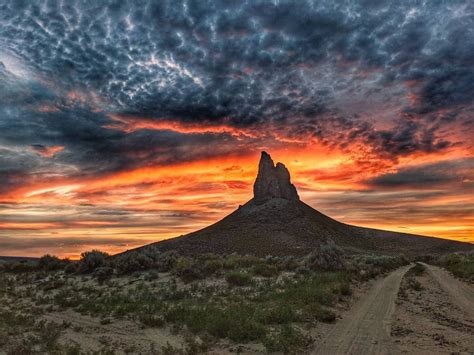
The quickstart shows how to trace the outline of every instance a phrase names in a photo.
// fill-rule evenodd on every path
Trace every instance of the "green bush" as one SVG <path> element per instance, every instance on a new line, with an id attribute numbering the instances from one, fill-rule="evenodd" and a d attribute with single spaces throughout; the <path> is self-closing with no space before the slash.
<path id="1" fill-rule="evenodd" d="M 248 268 L 260 263 L 261 263 L 261 259 L 257 257 L 249 255 L 238 255 L 234 254 L 226 257 L 224 261 L 224 268 L 227 269 Z"/>
<path id="2" fill-rule="evenodd" d="M 224 264 L 222 260 L 218 259 L 211 259 L 213 260 L 208 260 L 204 262 L 204 264 L 202 268 L 202 271 L 207 275 L 213 275 L 220 272 L 224 268 Z"/>
<path id="3" fill-rule="evenodd" d="M 313 340 L 310 336 L 308 336 L 303 333 L 298 329 L 289 325 L 284 325 L 280 331 L 275 334 L 268 336 L 264 339 L 263 343 L 269 353 L 281 352 L 285 354 L 297 352 L 303 348 L 311 344 Z"/>
<path id="4" fill-rule="evenodd" d="M 469 253 L 465 254 L 459 253 L 455 253 L 453 254 L 449 254 L 445 256 L 441 257 L 438 263 L 456 276 L 474 282 L 474 253 Z"/>
<path id="5" fill-rule="evenodd" d="M 106 252 L 104 252 L 98 250 L 94 250 L 90 251 L 82 252 L 78 270 L 83 273 L 89 273 L 100 267 L 106 266 L 107 261 L 109 256 Z"/>
<path id="6" fill-rule="evenodd" d="M 49 271 L 62 269 L 67 262 L 68 261 L 63 261 L 56 256 L 55 256 L 47 254 L 39 258 L 38 263 L 38 267 L 43 270 Z"/>
<path id="7" fill-rule="evenodd" d="M 333 243 L 324 244 L 315 249 L 312 253 L 308 255 L 306 259 L 305 264 L 309 269 L 314 270 L 325 270 L 329 271 L 334 270 L 341 270 L 345 268 L 344 258 L 344 254 L 341 248 Z"/>
<path id="8" fill-rule="evenodd" d="M 174 269 L 176 275 L 180 277 L 184 282 L 191 282 L 203 278 L 203 276 L 200 269 L 200 265 L 193 259 L 189 257 L 179 257 L 176 262 Z"/>
<path id="9" fill-rule="evenodd" d="M 246 342 L 261 339 L 265 334 L 265 330 L 262 324 L 258 323 L 254 318 L 256 310 L 254 306 L 243 304 L 237 304 L 226 307 L 223 307 L 211 304 L 197 304 L 184 302 L 178 305 L 170 307 L 165 314 L 166 321 L 174 323 L 180 323 L 186 325 L 191 332 L 196 333 L 207 333 L 218 338 L 229 338 L 234 341 L 239 342 Z"/>
<path id="10" fill-rule="evenodd" d="M 270 265 L 263 263 L 262 263 L 255 265 L 252 269 L 252 273 L 257 276 L 268 277 L 272 277 L 276 275 L 278 275 L 278 271 L 276 267 L 274 265 Z"/>
<path id="11" fill-rule="evenodd" d="M 79 264 L 74 262 L 70 262 L 65 266 L 64 271 L 67 274 L 72 274 L 77 272 L 79 267 Z"/>
<path id="12" fill-rule="evenodd" d="M 421 276 L 425 273 L 426 269 L 425 266 L 417 262 L 414 267 L 411 268 L 408 273 L 410 275 L 417 276 Z"/>
<path id="13" fill-rule="evenodd" d="M 251 275 L 245 272 L 235 271 L 226 274 L 226 280 L 230 285 L 235 286 L 240 286 L 240 287 L 244 286 L 248 286 L 252 284 L 252 279 Z"/>
<path id="14" fill-rule="evenodd" d="M 149 269 L 154 266 L 154 262 L 153 258 L 139 251 L 132 251 L 119 255 L 114 258 L 112 262 L 112 266 L 116 269 L 119 274 L 124 274 L 131 273 L 137 271 L 141 271 Z"/>

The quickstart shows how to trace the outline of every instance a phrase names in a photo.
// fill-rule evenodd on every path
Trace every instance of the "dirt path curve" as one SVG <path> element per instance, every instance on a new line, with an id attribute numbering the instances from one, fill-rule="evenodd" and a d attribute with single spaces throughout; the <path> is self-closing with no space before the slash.
<path id="1" fill-rule="evenodd" d="M 367 294 L 360 298 L 347 314 L 342 319 L 338 321 L 333 329 L 322 342 L 320 346 L 315 349 L 315 354 L 386 354 L 395 353 L 394 348 L 390 341 L 390 333 L 391 317 L 395 309 L 395 303 L 402 278 L 405 274 L 413 265 L 408 265 L 393 272 L 384 278 L 376 281 Z"/>
<path id="2" fill-rule="evenodd" d="M 432 265 L 424 264 L 423 264 L 427 269 L 430 275 L 438 282 L 442 289 L 450 295 L 452 302 L 458 306 L 468 315 L 474 319 L 474 287 L 471 286 L 453 277 L 450 273 L 443 269 Z"/>

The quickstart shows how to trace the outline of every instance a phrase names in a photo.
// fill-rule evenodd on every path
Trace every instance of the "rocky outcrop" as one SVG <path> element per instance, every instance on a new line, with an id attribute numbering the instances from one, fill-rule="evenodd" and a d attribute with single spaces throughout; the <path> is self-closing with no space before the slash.
<path id="1" fill-rule="evenodd" d="M 299 200 L 296 188 L 291 182 L 289 172 L 285 165 L 279 162 L 275 165 L 269 154 L 263 151 L 260 160 L 258 174 L 254 186 L 254 199 L 257 201 L 264 201 L 273 198 L 281 198 L 289 200 Z"/>

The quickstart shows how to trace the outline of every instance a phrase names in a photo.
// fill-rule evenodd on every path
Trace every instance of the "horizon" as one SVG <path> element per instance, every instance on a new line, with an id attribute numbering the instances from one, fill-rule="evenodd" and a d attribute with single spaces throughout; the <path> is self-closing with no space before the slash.
<path id="1" fill-rule="evenodd" d="M 198 2 L 93 4 L 82 1 L 38 3 L 11 3 L 0 1 L 0 256 L 38 256 L 49 254 L 77 259 L 81 252 L 97 248 L 111 254 L 191 232 L 213 224 L 250 199 L 262 149 L 287 167 L 302 202 L 345 224 L 474 243 L 474 140 L 474 81 L 472 27 L 473 6 L 460 0 L 450 3 L 361 5 L 356 2 L 271 2 L 202 4 Z"/>

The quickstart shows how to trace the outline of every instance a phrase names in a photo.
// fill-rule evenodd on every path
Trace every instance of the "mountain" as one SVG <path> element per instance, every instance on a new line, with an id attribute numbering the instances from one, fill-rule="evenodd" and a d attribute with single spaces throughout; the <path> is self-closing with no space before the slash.
<path id="1" fill-rule="evenodd" d="M 281 162 L 275 165 L 269 154 L 262 152 L 258 173 L 254 186 L 254 198 L 215 224 L 187 235 L 151 244 L 141 248 L 147 248 L 151 245 L 161 251 L 175 250 L 183 254 L 214 253 L 226 253 L 253 254 L 258 256 L 273 255 L 302 255 L 310 253 L 315 247 L 332 241 L 350 253 L 368 252 L 388 254 L 396 254 L 403 253 L 407 255 L 436 254 L 458 251 L 474 250 L 474 245 L 436 238 L 358 227 L 339 222 L 319 212 L 300 200 L 296 188 L 291 182 L 289 170 Z"/>

